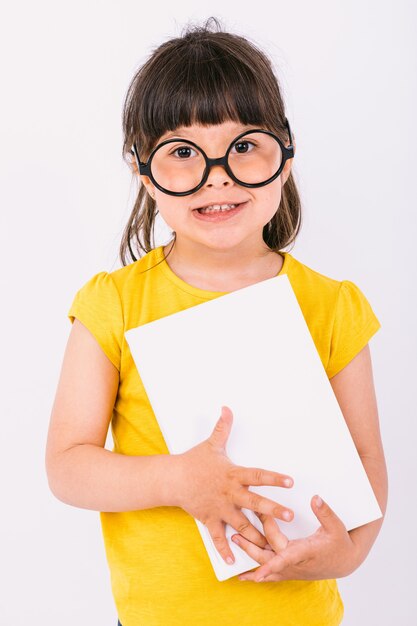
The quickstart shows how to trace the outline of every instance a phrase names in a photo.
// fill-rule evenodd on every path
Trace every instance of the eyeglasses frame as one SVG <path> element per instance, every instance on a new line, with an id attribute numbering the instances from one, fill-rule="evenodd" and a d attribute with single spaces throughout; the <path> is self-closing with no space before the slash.
<path id="1" fill-rule="evenodd" d="M 291 132 L 289 121 L 285 117 L 285 122 L 291 144 L 287 148 L 275 133 L 264 129 L 253 129 L 248 131 L 244 131 L 232 140 L 224 156 L 217 158 L 209 158 L 200 146 L 194 142 L 183 138 L 170 138 L 162 142 L 155 147 L 151 153 L 146 163 L 140 161 L 136 143 L 133 143 L 133 148 L 129 151 L 135 156 L 140 174 L 148 176 L 156 187 L 165 194 L 176 196 L 182 196 L 189 195 L 196 192 L 204 185 L 207 180 L 212 167 L 216 165 L 220 165 L 224 167 L 230 178 L 240 185 L 250 188 L 256 188 L 269 184 L 279 176 L 287 160 L 294 158 L 294 147 L 292 142 L 293 138 Z M 201 152 L 205 160 L 206 165 L 202 180 L 197 186 L 189 191 L 181 192 L 173 192 L 162 187 L 154 178 L 151 171 L 151 162 L 157 150 L 165 144 L 182 141 L 195 147 Z M 272 136 L 280 144 L 282 155 L 282 162 L 277 172 L 267 180 L 261 183 L 245 183 L 235 177 L 228 163 L 228 156 L 231 149 L 236 142 L 242 137 L 256 132 L 257 133 L 261 132 Z"/>

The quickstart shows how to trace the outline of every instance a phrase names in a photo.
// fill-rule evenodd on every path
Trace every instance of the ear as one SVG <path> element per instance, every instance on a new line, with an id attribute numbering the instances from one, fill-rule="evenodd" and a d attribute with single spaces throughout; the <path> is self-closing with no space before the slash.
<path id="1" fill-rule="evenodd" d="M 130 163 L 134 174 L 140 177 L 142 183 L 146 188 L 150 196 L 155 200 L 155 188 L 149 177 L 145 175 L 141 175 L 138 168 L 137 161 L 132 151 L 130 152 L 131 159 Z"/>
<path id="2" fill-rule="evenodd" d="M 128 154 L 128 159 L 129 165 L 132 171 L 135 175 L 139 175 L 139 172 L 137 162 L 134 154 L 133 149 L 131 149 Z"/>
<path id="3" fill-rule="evenodd" d="M 290 158 L 292 159 L 287 160 L 282 171 L 280 175 L 281 181 L 283 186 L 287 180 L 290 174 L 294 158 Z M 292 143 L 294 150 L 294 157 L 296 153 L 296 145 L 295 136 L 293 133 L 293 143 Z M 287 147 L 289 144 L 289 142 L 286 142 Z"/>
<path id="4" fill-rule="evenodd" d="M 154 199 L 155 199 L 155 187 L 148 176 L 144 175 L 139 175 L 142 183 L 146 188 L 150 196 Z"/>

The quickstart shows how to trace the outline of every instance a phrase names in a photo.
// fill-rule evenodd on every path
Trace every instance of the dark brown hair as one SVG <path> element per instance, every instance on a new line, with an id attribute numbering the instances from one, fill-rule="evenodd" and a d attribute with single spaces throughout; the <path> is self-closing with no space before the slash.
<path id="1" fill-rule="evenodd" d="M 155 49 L 148 59 L 135 74 L 128 88 L 123 109 L 123 158 L 132 167 L 131 145 L 136 142 L 141 160 L 145 161 L 164 133 L 180 126 L 220 124 L 229 120 L 249 124 L 259 124 L 277 134 L 283 142 L 290 140 L 285 125 L 285 109 L 278 82 L 268 57 L 251 42 L 241 36 L 222 31 L 217 18 L 210 16 L 202 26 L 187 25 L 181 37 L 170 39 Z M 263 228 L 263 239 L 269 248 L 277 252 L 294 241 L 301 227 L 301 200 L 291 171 L 282 190 L 281 202 L 274 216 Z M 134 174 L 139 183 L 139 191 L 121 241 L 120 256 L 123 265 L 128 264 L 127 251 L 136 260 L 131 244 L 135 242 L 137 249 L 147 253 L 155 247 L 154 224 L 157 212 L 155 200 L 150 196 L 138 175 Z M 209 28 L 213 22 L 217 30 Z"/>

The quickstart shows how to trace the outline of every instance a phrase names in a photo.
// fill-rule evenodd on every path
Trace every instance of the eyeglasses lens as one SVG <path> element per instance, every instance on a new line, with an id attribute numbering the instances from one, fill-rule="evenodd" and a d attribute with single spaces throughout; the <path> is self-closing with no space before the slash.
<path id="1" fill-rule="evenodd" d="M 194 146 L 182 140 L 177 140 L 161 146 L 155 153 L 151 162 L 151 170 L 153 176 L 160 186 L 169 191 L 181 193 L 192 190 L 200 183 L 203 178 L 206 164 L 203 154 Z M 280 168 L 282 161 L 282 153 L 280 145 L 274 137 L 265 133 L 253 132 L 243 136 L 233 144 L 228 156 L 228 164 L 235 177 L 243 183 L 252 184 L 262 183 L 270 179 Z"/>

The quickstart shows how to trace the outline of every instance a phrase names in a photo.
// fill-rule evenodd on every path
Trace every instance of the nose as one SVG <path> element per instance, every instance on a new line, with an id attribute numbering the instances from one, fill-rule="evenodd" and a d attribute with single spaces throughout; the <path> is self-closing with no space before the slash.
<path id="1" fill-rule="evenodd" d="M 211 170 L 210 168 L 209 174 L 205 186 L 221 186 L 233 184 L 234 181 L 232 180 L 226 171 L 225 167 L 222 165 L 212 165 Z"/>

